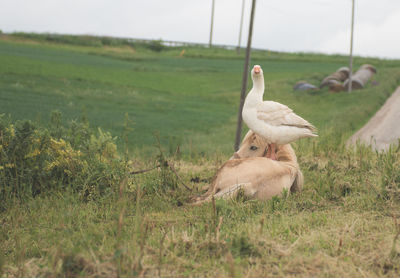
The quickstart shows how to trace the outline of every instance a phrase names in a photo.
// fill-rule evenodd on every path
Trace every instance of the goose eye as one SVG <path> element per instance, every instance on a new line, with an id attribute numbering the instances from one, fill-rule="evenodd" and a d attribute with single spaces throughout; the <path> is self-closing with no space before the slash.
<path id="1" fill-rule="evenodd" d="M 252 146 L 251 145 L 250 150 L 254 151 L 258 149 L 258 147 L 256 146 Z"/>

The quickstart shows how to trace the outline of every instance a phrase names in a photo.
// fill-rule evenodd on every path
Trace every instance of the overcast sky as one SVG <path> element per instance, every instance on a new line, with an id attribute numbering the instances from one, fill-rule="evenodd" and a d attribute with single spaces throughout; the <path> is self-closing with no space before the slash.
<path id="1" fill-rule="evenodd" d="M 171 40 L 208 43 L 209 37 L 212 0 L 39 0 L 0 0 L 0 29 L 4 32 L 18 31 L 105 35 L 138 38 Z M 253 37 L 253 47 L 282 51 L 297 51 L 332 53 L 349 53 L 351 13 L 351 0 L 257 0 Z M 400 0 L 356 0 L 354 42 L 354 55 L 400 58 Z M 239 28 L 242 0 L 215 0 L 215 14 L 213 43 L 235 45 L 238 41 Z M 247 39 L 251 0 L 245 0 L 245 14 L 242 39 L 242 45 L 246 43 Z"/>

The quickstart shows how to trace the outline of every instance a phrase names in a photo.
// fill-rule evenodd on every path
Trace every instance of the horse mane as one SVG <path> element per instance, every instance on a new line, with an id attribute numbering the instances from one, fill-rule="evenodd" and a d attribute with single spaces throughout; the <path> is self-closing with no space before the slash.
<path id="1" fill-rule="evenodd" d="M 280 145 L 278 148 L 277 155 L 277 159 L 278 161 L 287 162 L 291 162 L 296 164 L 297 166 L 297 157 L 293 149 L 290 144 L 285 144 L 287 145 Z"/>

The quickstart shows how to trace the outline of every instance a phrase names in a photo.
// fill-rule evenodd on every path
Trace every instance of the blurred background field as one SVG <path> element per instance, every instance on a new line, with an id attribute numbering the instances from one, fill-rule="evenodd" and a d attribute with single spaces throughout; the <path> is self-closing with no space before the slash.
<path id="1" fill-rule="evenodd" d="M 207 156 L 217 153 L 227 156 L 232 152 L 241 82 L 244 52 L 237 56 L 236 51 L 219 48 L 185 47 L 165 47 L 158 40 L 151 43 L 131 42 L 127 40 L 103 37 L 16 33 L 0 36 L 0 87 L 1 95 L 0 110 L 14 119 L 29 119 L 47 124 L 52 110 L 61 110 L 64 122 L 86 116 L 93 128 L 101 127 L 121 139 L 125 114 L 132 120 L 134 131 L 129 134 L 129 147 L 142 157 L 154 154 L 155 133 L 159 135 L 163 145 L 173 153 L 179 145 L 180 152 L 187 156 Z M 312 92 L 295 92 L 292 88 L 297 81 L 305 80 L 318 86 L 322 78 L 349 62 L 346 56 L 297 53 L 292 54 L 266 51 L 253 51 L 251 64 L 260 64 L 264 70 L 266 82 L 265 98 L 285 103 L 297 113 L 314 124 L 320 131 L 321 137 L 334 126 L 335 134 L 348 136 L 363 125 L 383 103 L 394 90 L 400 77 L 400 61 L 363 58 L 355 58 L 355 68 L 364 63 L 370 63 L 377 67 L 379 73 L 373 78 L 378 87 L 369 84 L 367 88 L 350 94 L 344 93 L 334 94 L 324 90 Z"/>

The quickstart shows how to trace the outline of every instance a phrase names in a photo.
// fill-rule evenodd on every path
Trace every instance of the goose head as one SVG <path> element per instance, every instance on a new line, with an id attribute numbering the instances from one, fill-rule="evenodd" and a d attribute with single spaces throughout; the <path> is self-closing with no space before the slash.
<path id="1" fill-rule="evenodd" d="M 264 90 L 264 78 L 263 71 L 260 65 L 255 65 L 251 71 L 251 75 L 253 82 L 253 88 L 258 88 L 258 91 L 263 92 Z"/>
<path id="2" fill-rule="evenodd" d="M 260 65 L 255 65 L 252 70 L 251 73 L 251 74 L 253 81 L 256 79 L 260 79 L 258 78 L 263 77 L 263 71 Z"/>

